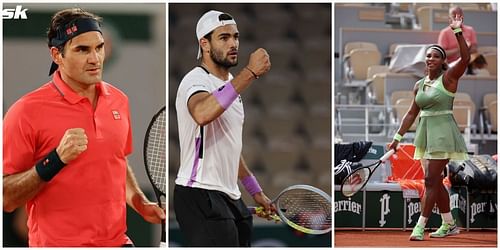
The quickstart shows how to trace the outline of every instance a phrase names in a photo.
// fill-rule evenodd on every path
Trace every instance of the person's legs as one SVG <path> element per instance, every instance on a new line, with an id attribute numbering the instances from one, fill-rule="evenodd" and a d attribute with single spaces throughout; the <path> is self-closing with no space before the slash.
<path id="1" fill-rule="evenodd" d="M 422 208 L 421 215 L 428 218 L 431 214 L 434 206 L 438 201 L 445 211 L 449 211 L 449 198 L 448 193 L 445 188 L 442 182 L 443 178 L 442 173 L 448 162 L 448 159 L 441 160 L 437 160 L 433 159 L 427 161 L 427 167 L 425 175 L 425 193 L 424 198 L 425 202 Z M 439 199 L 448 200 L 445 204 L 443 200 L 439 201 Z"/>
<path id="2" fill-rule="evenodd" d="M 436 231 L 429 234 L 430 237 L 439 238 L 446 237 L 446 236 L 459 234 L 459 230 L 455 223 L 450 210 L 450 200 L 449 193 L 443 184 L 441 190 L 437 203 L 442 219 L 442 225 Z"/>
<path id="3" fill-rule="evenodd" d="M 438 196 L 436 203 L 438 207 L 441 214 L 450 214 L 450 198 L 448 190 L 446 188 L 441 180 L 439 189 Z M 444 165 L 443 170 L 445 169 L 447 164 L 448 164 L 449 160 L 448 159 Z M 444 176 L 442 171 L 442 176 Z"/>
<path id="4" fill-rule="evenodd" d="M 238 230 L 238 234 L 239 244 L 240 247 L 249 247 L 251 246 L 252 232 L 253 223 L 252 221 L 252 217 L 248 218 L 244 218 L 236 221 L 236 226 Z"/>
<path id="5" fill-rule="evenodd" d="M 445 186 L 443 184 L 440 190 L 441 191 L 439 195 L 439 197 L 437 201 L 437 205 L 442 218 L 443 224 L 445 223 L 450 225 L 454 225 L 456 223 L 455 222 L 451 214 L 450 203 L 450 198 L 449 193 Z"/>
<path id="6" fill-rule="evenodd" d="M 174 208 L 179 226 L 188 246 L 208 247 L 215 246 L 239 246 L 238 230 L 234 221 L 226 212 L 227 205 L 223 202 L 217 199 L 215 195 L 208 195 L 211 191 L 195 188 L 184 187 L 176 185 L 174 191 Z"/>
<path id="7" fill-rule="evenodd" d="M 425 191 L 424 196 L 421 202 L 421 214 L 417 223 L 412 232 L 410 236 L 410 240 L 423 240 L 424 236 L 424 231 L 426 223 L 432 212 L 433 207 L 437 202 L 440 209 L 443 208 L 444 210 L 449 212 L 449 198 L 448 193 L 442 183 L 442 173 L 448 162 L 447 158 L 446 160 L 421 160 L 424 169 L 425 177 Z M 447 202 L 447 207 L 445 203 L 445 202 Z"/>
<path id="8" fill-rule="evenodd" d="M 427 175 L 428 171 L 428 160 L 424 159 L 421 159 L 421 165 L 423 169 L 424 172 L 424 176 L 428 176 Z M 421 198 L 420 204 L 421 212 L 420 217 L 424 216 L 422 214 L 423 209 L 425 206 L 425 198 L 426 188 L 424 188 L 424 193 L 423 198 Z M 424 227 L 425 227 L 425 224 L 421 225 Z M 427 221 L 428 220 L 424 221 L 427 222 Z M 425 177 L 424 178 L 425 181 Z M 424 184 L 425 186 L 425 183 Z"/>
<path id="9" fill-rule="evenodd" d="M 238 229 L 233 219 L 208 219 L 205 224 L 206 231 L 204 236 L 196 237 L 203 240 L 199 243 L 204 243 L 209 238 L 209 245 L 199 244 L 196 246 L 206 246 L 229 247 L 239 247 Z"/>
<path id="10" fill-rule="evenodd" d="M 234 221 L 236 225 L 238 235 L 239 245 L 241 247 L 250 247 L 251 243 L 253 227 L 253 218 L 246 205 L 241 198 L 237 200 L 233 200 L 226 196 L 226 201 L 235 219 Z"/>
<path id="11" fill-rule="evenodd" d="M 448 190 L 446 188 L 442 183 L 441 181 L 441 185 L 439 188 L 438 198 L 436 202 L 439 209 L 440 213 L 449 213 L 450 211 L 450 199 Z"/>

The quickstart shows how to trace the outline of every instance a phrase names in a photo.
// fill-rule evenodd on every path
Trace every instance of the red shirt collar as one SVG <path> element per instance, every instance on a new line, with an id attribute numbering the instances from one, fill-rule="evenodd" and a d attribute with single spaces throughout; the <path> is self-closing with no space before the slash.
<path id="1" fill-rule="evenodd" d="M 72 104 L 75 104 L 87 97 L 79 96 L 74 90 L 70 88 L 68 84 L 61 78 L 59 69 L 53 74 L 53 78 L 52 82 L 62 97 Z M 107 83 L 101 81 L 97 83 L 96 84 L 96 92 L 97 90 L 99 96 L 106 96 L 110 95 L 109 86 L 108 88 Z"/>

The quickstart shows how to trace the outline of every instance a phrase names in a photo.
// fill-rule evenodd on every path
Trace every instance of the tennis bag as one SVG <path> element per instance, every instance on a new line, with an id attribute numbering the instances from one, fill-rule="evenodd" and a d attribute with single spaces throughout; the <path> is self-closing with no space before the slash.
<path id="1" fill-rule="evenodd" d="M 449 175 L 452 186 L 466 186 L 470 189 L 487 190 L 496 190 L 497 186 L 497 163 L 491 156 L 487 155 L 474 155 L 468 160 L 461 162 L 450 161 L 448 165 Z"/>
<path id="2" fill-rule="evenodd" d="M 359 163 L 368 152 L 372 144 L 372 141 L 361 141 L 352 143 L 344 144 L 335 144 L 334 147 L 334 182 L 336 185 L 340 185 L 345 177 L 357 168 L 362 167 L 362 163 Z"/>

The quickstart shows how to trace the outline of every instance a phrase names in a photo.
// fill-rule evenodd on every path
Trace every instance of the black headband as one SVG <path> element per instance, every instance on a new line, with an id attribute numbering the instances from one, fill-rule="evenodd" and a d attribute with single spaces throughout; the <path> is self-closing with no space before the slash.
<path id="1" fill-rule="evenodd" d="M 97 31 L 103 34 L 100 28 L 100 24 L 97 20 L 89 18 L 80 18 L 72 21 L 56 30 L 56 36 L 49 41 L 49 45 L 52 47 L 57 47 L 64 44 L 71 39 L 83 33 L 93 31 Z M 53 62 L 49 71 L 49 76 L 53 74 L 57 70 L 58 66 L 56 63 Z"/>
<path id="2" fill-rule="evenodd" d="M 444 50 L 444 49 L 437 45 L 432 45 L 427 48 L 429 49 L 434 49 L 438 51 L 442 56 L 443 59 L 446 59 L 446 54 Z"/>

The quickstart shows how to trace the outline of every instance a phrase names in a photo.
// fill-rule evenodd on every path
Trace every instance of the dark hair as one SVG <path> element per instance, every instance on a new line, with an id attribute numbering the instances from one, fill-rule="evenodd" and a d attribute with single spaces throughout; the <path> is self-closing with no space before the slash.
<path id="1" fill-rule="evenodd" d="M 442 70 L 447 70 L 448 68 L 448 66 L 446 62 L 446 57 L 447 59 L 446 53 L 444 49 L 444 48 L 439 45 L 435 44 L 434 44 L 427 47 L 427 51 L 429 49 L 433 49 L 439 52 L 440 53 L 442 58 L 443 58 L 444 62 L 442 65 Z"/>
<path id="2" fill-rule="evenodd" d="M 102 24 L 102 18 L 96 15 L 86 11 L 80 8 L 69 8 L 71 9 L 66 9 L 59 11 L 52 16 L 49 27 L 47 33 L 47 38 L 48 48 L 52 47 L 51 40 L 57 36 L 57 30 L 68 24 L 70 22 L 76 19 L 82 18 L 86 18 L 93 19 L 98 22 Z M 64 50 L 65 42 L 56 48 L 64 55 Z"/>
<path id="3" fill-rule="evenodd" d="M 440 46 L 436 44 L 430 46 L 426 49 L 434 49 L 438 51 L 441 55 L 443 59 L 446 59 L 446 53 L 444 49 L 445 48 L 443 48 Z"/>
<path id="4" fill-rule="evenodd" d="M 234 20 L 234 18 L 230 15 L 226 13 L 222 13 L 224 14 L 220 14 L 218 18 L 220 22 L 221 21 L 230 20 Z"/>

